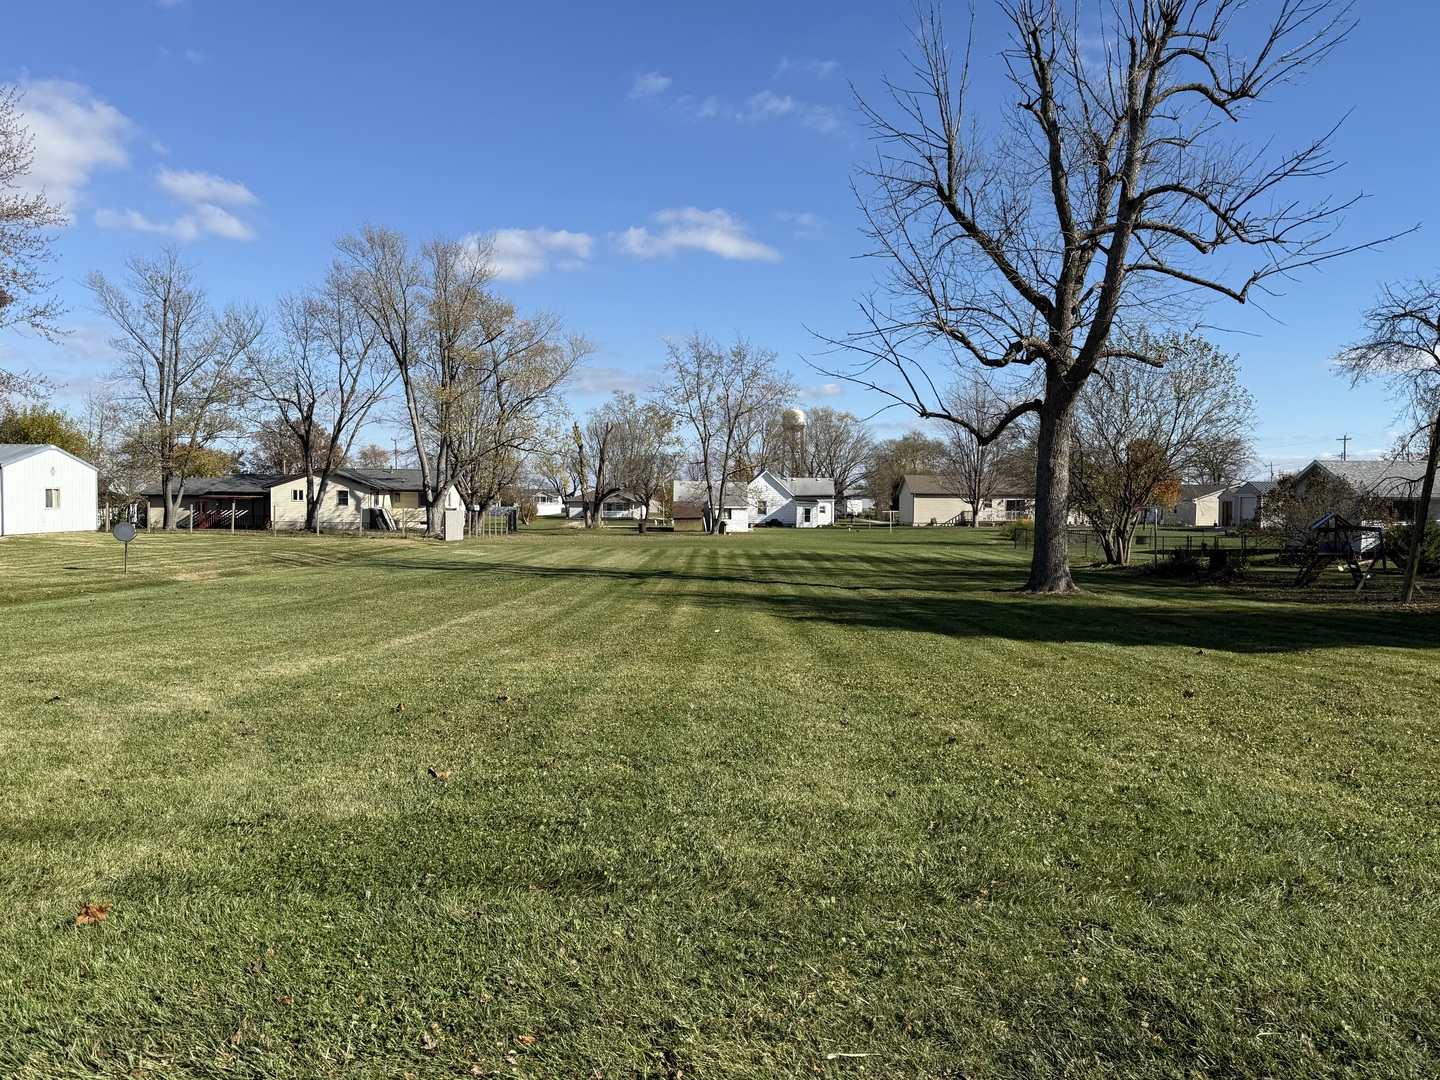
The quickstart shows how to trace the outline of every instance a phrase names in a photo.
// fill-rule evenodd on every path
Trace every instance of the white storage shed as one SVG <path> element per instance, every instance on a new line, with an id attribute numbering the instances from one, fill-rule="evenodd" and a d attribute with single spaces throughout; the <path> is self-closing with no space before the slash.
<path id="1" fill-rule="evenodd" d="M 61 532 L 95 531 L 98 527 L 97 470 L 95 466 L 53 445 L 37 444 L 0 444 L 0 536 Z"/>

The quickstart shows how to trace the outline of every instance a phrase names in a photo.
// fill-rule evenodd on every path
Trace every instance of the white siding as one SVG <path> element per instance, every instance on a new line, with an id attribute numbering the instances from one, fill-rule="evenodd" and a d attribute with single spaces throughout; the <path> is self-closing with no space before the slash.
<path id="1" fill-rule="evenodd" d="M 328 484 L 319 509 L 320 525 L 322 529 L 359 529 L 364 521 L 364 511 L 376 505 L 373 494 L 343 481 L 333 480 Z M 306 516 L 306 480 L 302 477 L 296 480 L 283 483 L 271 489 L 271 525 L 277 529 L 304 529 Z M 342 491 L 349 505 L 341 505 Z"/>
<path id="2" fill-rule="evenodd" d="M 0 468 L 0 535 L 95 531 L 98 525 L 97 471 L 93 466 L 53 447 L 45 447 L 37 453 Z M 59 507 L 46 507 L 47 491 L 58 492 Z"/>

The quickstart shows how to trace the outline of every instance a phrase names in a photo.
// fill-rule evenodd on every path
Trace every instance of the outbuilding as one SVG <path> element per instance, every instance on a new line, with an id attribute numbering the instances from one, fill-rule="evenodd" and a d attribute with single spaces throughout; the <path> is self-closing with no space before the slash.
<path id="1" fill-rule="evenodd" d="M 63 532 L 89 532 L 98 529 L 98 473 L 95 466 L 56 446 L 45 444 L 0 444 L 0 536 Z"/>

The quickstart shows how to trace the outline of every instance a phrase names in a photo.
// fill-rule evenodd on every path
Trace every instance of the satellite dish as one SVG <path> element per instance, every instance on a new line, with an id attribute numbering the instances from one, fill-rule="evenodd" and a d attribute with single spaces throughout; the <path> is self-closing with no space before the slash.
<path id="1" fill-rule="evenodd" d="M 806 422 L 805 413 L 800 409 L 793 406 L 782 411 L 782 425 L 787 432 L 797 432 L 804 429 Z"/>
<path id="2" fill-rule="evenodd" d="M 127 544 L 135 538 L 136 532 L 136 528 L 134 524 L 127 521 L 123 521 L 116 524 L 112 530 L 112 535 L 120 542 Z"/>

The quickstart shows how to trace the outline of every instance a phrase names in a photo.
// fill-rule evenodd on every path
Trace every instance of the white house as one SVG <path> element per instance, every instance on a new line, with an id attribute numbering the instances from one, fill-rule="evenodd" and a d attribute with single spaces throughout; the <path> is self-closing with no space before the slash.
<path id="1" fill-rule="evenodd" d="M 783 477 L 767 469 L 754 478 L 748 486 L 747 498 L 752 520 L 756 525 L 778 524 L 797 528 L 813 528 L 833 524 L 835 517 L 835 487 L 832 479 L 809 477 Z"/>
<path id="2" fill-rule="evenodd" d="M 57 447 L 46 444 L 0 444 L 0 536 L 61 532 L 95 531 L 98 526 L 98 484 L 96 467 Z"/>

